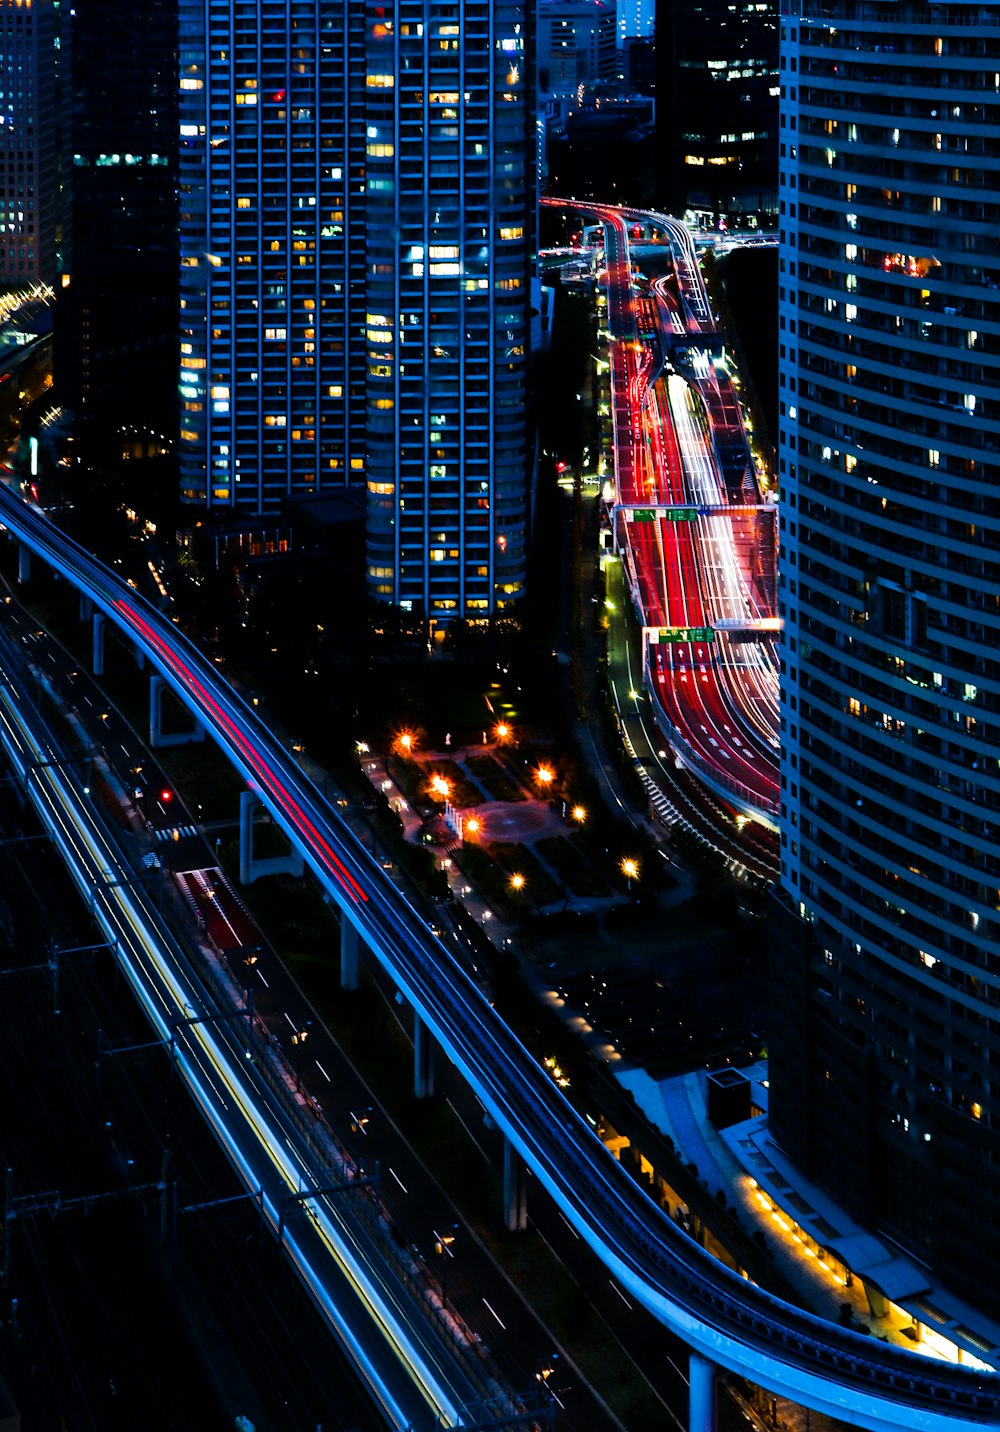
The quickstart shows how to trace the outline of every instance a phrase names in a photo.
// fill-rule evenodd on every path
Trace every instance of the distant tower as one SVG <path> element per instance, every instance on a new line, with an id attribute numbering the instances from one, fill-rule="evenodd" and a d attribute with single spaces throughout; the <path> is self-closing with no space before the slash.
<path id="1" fill-rule="evenodd" d="M 0 0 L 0 287 L 14 288 L 33 282 L 53 282 L 56 268 L 57 140 L 55 17 L 54 0 Z"/>
<path id="2" fill-rule="evenodd" d="M 866 1222 L 979 1307 L 1000 1316 L 1000 499 L 1000 154 L 1000 30 L 996 5 L 837 0 L 794 0 L 782 15 L 780 327 L 780 608 L 782 615 L 782 862 L 774 938 L 774 1005 L 769 1036 L 772 1136 L 801 1167 Z"/>
<path id="3" fill-rule="evenodd" d="M 524 594 L 528 455 L 527 378 L 534 223 L 534 62 L 529 0 L 460 0 L 447 7 L 425 0 L 368 0 L 365 90 L 367 290 L 365 324 L 368 400 L 368 589 L 373 598 L 423 612 L 433 625 L 459 618 L 480 621 L 511 606 Z"/>
<path id="4" fill-rule="evenodd" d="M 274 512 L 284 498 L 364 479 L 364 349 L 350 338 L 361 327 L 364 271 L 363 207 L 365 151 L 364 128 L 348 119 L 363 102 L 364 29 L 347 0 L 264 0 L 233 6 L 229 0 L 180 0 L 181 497 L 210 511 Z"/>

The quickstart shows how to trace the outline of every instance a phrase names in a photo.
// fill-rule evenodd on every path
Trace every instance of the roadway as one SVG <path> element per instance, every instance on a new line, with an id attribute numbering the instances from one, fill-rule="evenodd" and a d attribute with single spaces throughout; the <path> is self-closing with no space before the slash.
<path id="1" fill-rule="evenodd" d="M 105 938 L 114 942 L 119 960 L 159 1040 L 173 1046 L 178 1070 L 248 1190 L 262 1190 L 266 1215 L 275 1226 L 285 1217 L 284 1246 L 297 1272 L 342 1342 L 387 1425 L 398 1428 L 457 1424 L 457 1408 L 482 1393 L 447 1338 L 433 1334 L 423 1318 L 414 1319 L 407 1288 L 379 1256 L 381 1233 L 342 1207 L 342 1201 L 316 1193 L 302 1208 L 288 1202 L 301 1190 L 319 1190 L 338 1172 L 322 1160 L 318 1149 L 268 1086 L 266 1059 L 248 1060 L 247 1032 L 242 1019 L 213 1019 L 220 997 L 208 990 L 163 925 L 150 898 L 97 819 L 76 768 L 79 762 L 46 733 L 21 691 L 22 674 L 6 660 L 0 672 L 0 738 Z M 353 1171 L 343 1168 L 338 1177 L 350 1183 Z M 368 1316 L 357 1316 L 359 1298 Z"/>
<path id="2" fill-rule="evenodd" d="M 738 811 L 771 826 L 778 806 L 777 667 L 771 638 L 753 634 L 771 614 L 757 574 L 758 554 L 759 496 L 729 371 L 707 355 L 718 339 L 689 233 L 669 217 L 596 205 L 576 206 L 604 224 L 612 411 L 614 415 L 615 519 L 630 577 L 633 601 L 647 637 L 643 673 L 663 726 L 680 758 Z M 628 225 L 637 220 L 662 227 L 669 240 L 672 271 L 640 292 L 629 257 Z M 682 376 L 664 361 L 682 339 L 691 359 L 689 376 Z M 683 639 L 691 631 L 705 632 L 707 640 Z M 744 623 L 748 632 L 729 634 Z"/>
<path id="3" fill-rule="evenodd" d="M 463 1329 L 506 1386 L 523 1391 L 533 1388 L 539 1370 L 552 1363 L 553 1337 L 450 1203 L 401 1130 L 349 1062 L 218 867 L 210 842 L 159 764 L 118 709 L 70 653 L 37 625 L 31 615 L 10 598 L 0 604 L 0 625 L 16 641 L 36 678 L 65 711 L 81 745 L 98 751 L 93 787 L 110 807 L 128 843 L 155 851 L 196 905 L 212 947 L 227 961 L 236 986 L 253 985 L 256 1026 L 264 1027 L 297 1076 L 303 1092 L 341 1138 L 356 1168 L 381 1168 L 380 1203 L 400 1256 L 412 1265 L 414 1284 L 433 1307 L 447 1283 L 448 1326 Z M 539 1197 L 533 1207 L 533 1227 L 551 1245 L 561 1245 L 594 1307 L 603 1314 L 609 1339 L 625 1304 L 601 1265 L 589 1266 L 580 1239 L 573 1242 L 558 1212 Z M 554 1368 L 559 1378 L 546 1384 L 565 1432 L 609 1432 L 618 1425 L 601 1398 L 561 1349 Z M 629 1352 L 640 1356 L 647 1379 L 671 1416 L 686 1409 L 687 1385 L 676 1369 L 685 1362 L 679 1345 L 664 1358 L 662 1329 L 642 1323 L 643 1309 L 632 1308 Z M 502 1164 L 502 1149 L 483 1123 L 481 1109 L 465 1086 L 441 1069 L 438 1079 L 484 1166 Z M 433 1230 L 454 1232 L 455 1242 L 438 1254 Z M 236 821 L 211 823 L 231 837 Z M 305 1048 L 292 1042 L 303 1028 L 309 1032 Z M 390 988 L 385 991 L 387 1007 L 399 1013 Z M 145 835 L 135 836 L 136 817 L 148 827 Z M 348 813 L 364 841 L 371 835 Z M 468 1176 L 477 1186 L 482 1175 L 471 1168 Z"/>
<path id="4" fill-rule="evenodd" d="M 729 1272 L 688 1240 L 629 1178 L 420 919 L 357 838 L 254 713 L 191 642 L 152 606 L 14 494 L 0 490 L 0 520 L 10 533 L 77 587 L 126 632 L 200 720 L 262 800 L 452 1062 L 581 1237 L 593 1248 L 627 1296 L 639 1301 L 701 1356 L 799 1402 L 879 1432 L 889 1427 L 918 1432 L 942 1432 L 957 1425 L 990 1425 L 1000 1414 L 1000 1389 L 993 1378 L 880 1346 L 782 1302 Z M 243 1117 L 255 1127 L 258 1111 L 241 1103 Z"/>

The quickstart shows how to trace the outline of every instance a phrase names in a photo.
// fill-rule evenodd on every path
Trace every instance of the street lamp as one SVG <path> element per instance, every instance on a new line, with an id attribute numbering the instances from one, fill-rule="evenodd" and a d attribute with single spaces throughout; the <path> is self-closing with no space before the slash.
<path id="1" fill-rule="evenodd" d="M 507 724 L 501 722 L 496 726 L 495 731 L 498 740 L 502 745 L 508 738 L 510 734 L 510 729 Z"/>
<path id="2" fill-rule="evenodd" d="M 621 863 L 621 871 L 626 878 L 628 883 L 627 887 L 629 892 L 631 891 L 631 884 L 633 879 L 638 879 L 639 875 L 639 864 L 637 860 L 630 857 L 625 857 Z"/>
<path id="3" fill-rule="evenodd" d="M 578 804 L 573 807 L 571 813 L 572 818 L 580 827 L 585 823 L 587 816 L 587 811 L 583 806 Z"/>
<path id="4" fill-rule="evenodd" d="M 396 746 L 403 755 L 409 757 L 412 753 L 415 744 L 413 735 L 408 731 L 403 731 L 397 738 Z"/>
<path id="5" fill-rule="evenodd" d="M 451 796 L 451 783 L 443 776 L 439 774 L 434 774 L 431 778 L 429 787 L 432 794 L 446 801 Z"/>
<path id="6" fill-rule="evenodd" d="M 525 887 L 525 878 L 523 874 L 519 873 L 513 873 L 510 878 L 510 886 L 515 892 L 519 892 Z"/>
<path id="7" fill-rule="evenodd" d="M 441 1278 L 442 1294 L 442 1309 L 447 1311 L 448 1281 L 449 1261 L 455 1258 L 451 1246 L 455 1240 L 455 1233 L 460 1229 L 457 1223 L 451 1226 L 454 1231 L 442 1234 L 432 1230 L 435 1241 L 435 1252 L 442 1257 L 442 1274 Z"/>
<path id="8" fill-rule="evenodd" d="M 545 788 L 551 785 L 554 780 L 555 776 L 553 769 L 549 766 L 545 765 L 541 765 L 537 770 L 536 775 L 539 785 Z"/>
<path id="9" fill-rule="evenodd" d="M 296 1083 L 297 1088 L 300 1092 L 302 1087 L 301 1070 L 301 1050 L 308 1037 L 308 1029 L 303 1027 L 298 1029 L 293 1033 L 291 1042 L 296 1052 L 295 1065 Z"/>

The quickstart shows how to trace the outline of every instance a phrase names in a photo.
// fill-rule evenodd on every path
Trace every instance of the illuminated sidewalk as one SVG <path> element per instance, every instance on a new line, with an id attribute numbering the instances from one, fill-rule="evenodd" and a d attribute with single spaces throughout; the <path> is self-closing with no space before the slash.
<path id="1" fill-rule="evenodd" d="M 1000 1368 L 1000 1327 L 938 1287 L 930 1285 L 927 1271 L 857 1224 L 830 1197 L 796 1171 L 769 1139 L 766 1114 L 719 1131 L 708 1121 L 705 1072 L 697 1071 L 657 1082 L 643 1070 L 616 1071 L 616 1079 L 630 1091 L 651 1122 L 671 1138 L 685 1162 L 693 1163 L 712 1194 L 722 1193 L 752 1234 L 759 1230 L 766 1240 L 776 1268 L 798 1292 L 802 1305 L 835 1323 L 848 1316 L 875 1338 L 946 1360 Z M 766 1063 L 761 1062 L 744 1071 L 751 1080 L 754 1106 L 767 1109 Z"/>

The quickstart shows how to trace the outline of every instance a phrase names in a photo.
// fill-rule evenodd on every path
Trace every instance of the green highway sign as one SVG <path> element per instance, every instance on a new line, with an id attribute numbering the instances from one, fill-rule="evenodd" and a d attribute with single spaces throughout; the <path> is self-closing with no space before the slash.
<path id="1" fill-rule="evenodd" d="M 710 627 L 663 627 L 653 630 L 652 637 L 655 642 L 680 643 L 711 642 L 715 640 L 715 631 Z"/>
<path id="2" fill-rule="evenodd" d="M 668 521 L 684 521 L 693 522 L 698 519 L 699 513 L 697 507 L 683 506 L 658 506 L 648 507 L 625 508 L 627 521 L 650 523 L 655 522 L 659 516 Z"/>

